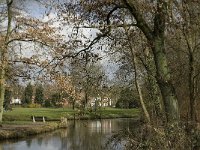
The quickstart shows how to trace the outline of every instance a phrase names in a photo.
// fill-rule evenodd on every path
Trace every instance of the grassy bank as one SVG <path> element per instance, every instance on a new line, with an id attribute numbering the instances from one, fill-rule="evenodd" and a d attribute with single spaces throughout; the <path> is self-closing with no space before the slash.
<path id="1" fill-rule="evenodd" d="M 15 139 L 27 137 L 33 135 L 35 135 L 47 132 L 53 131 L 57 129 L 66 127 L 68 126 L 64 126 L 59 123 L 53 122 L 49 123 L 32 123 L 26 124 L 26 123 L 22 125 L 23 124 L 3 124 L 3 125 L 0 130 L 0 140 L 11 139 Z"/>
<path id="2" fill-rule="evenodd" d="M 107 108 L 102 108 L 96 111 L 85 111 L 80 113 L 80 111 L 67 108 L 13 108 L 13 110 L 12 111 L 4 112 L 3 119 L 4 122 L 16 122 L 23 121 L 28 122 L 32 121 L 31 118 L 31 116 L 43 116 L 47 117 L 47 121 L 59 121 L 61 117 L 65 117 L 69 119 L 73 119 L 74 118 L 74 114 L 76 119 L 86 119 L 105 118 L 127 118 L 139 116 L 139 110 L 137 109 L 127 109 Z"/>

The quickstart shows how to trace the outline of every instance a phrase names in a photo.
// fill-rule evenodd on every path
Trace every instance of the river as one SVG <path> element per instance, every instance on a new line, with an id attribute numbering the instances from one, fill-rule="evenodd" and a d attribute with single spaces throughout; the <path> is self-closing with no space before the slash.
<path id="1" fill-rule="evenodd" d="M 0 150 L 107 150 L 123 150 L 124 144 L 124 143 L 112 143 L 107 144 L 107 147 L 105 147 L 106 143 L 108 142 L 112 135 L 113 135 L 124 129 L 133 129 L 138 127 L 138 124 L 135 119 L 104 119 L 102 120 L 86 120 L 68 121 L 68 127 L 67 129 L 57 130 L 56 131 L 35 136 L 24 139 L 16 140 L 10 140 L 2 142 L 0 142 Z"/>

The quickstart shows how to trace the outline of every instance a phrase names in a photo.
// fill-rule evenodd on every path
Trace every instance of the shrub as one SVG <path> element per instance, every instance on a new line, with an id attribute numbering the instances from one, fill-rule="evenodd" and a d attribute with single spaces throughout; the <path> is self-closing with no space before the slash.
<path id="1" fill-rule="evenodd" d="M 28 108 L 41 108 L 41 104 L 38 104 L 35 103 L 27 105 Z"/>

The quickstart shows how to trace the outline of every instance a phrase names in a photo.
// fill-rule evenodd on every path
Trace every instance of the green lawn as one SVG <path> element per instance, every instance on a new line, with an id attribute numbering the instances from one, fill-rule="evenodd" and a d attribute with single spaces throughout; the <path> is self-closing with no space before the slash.
<path id="1" fill-rule="evenodd" d="M 99 115 L 101 115 L 102 118 L 121 118 L 119 117 L 123 118 L 127 118 L 139 116 L 140 111 L 138 110 L 140 109 L 125 109 L 109 108 L 101 108 L 101 109 L 97 111 Z"/>
<path id="2" fill-rule="evenodd" d="M 72 119 L 75 113 L 76 114 L 78 112 L 68 108 L 13 108 L 13 110 L 12 111 L 4 112 L 3 119 L 4 122 L 11 121 L 31 121 L 31 116 L 46 116 L 47 118 L 47 120 L 51 120 L 53 121 L 60 120 L 61 117 L 67 117 L 68 119 Z M 107 108 L 101 108 L 101 109 L 95 112 L 88 112 L 90 111 L 85 112 L 85 115 L 80 118 L 84 119 L 99 118 L 116 118 L 132 117 L 139 116 L 139 110 L 137 109 L 125 109 Z"/>
<path id="3" fill-rule="evenodd" d="M 58 108 L 13 108 L 13 110 L 11 111 L 4 112 L 3 119 L 5 121 L 31 121 L 31 116 L 46 116 L 48 119 L 53 120 L 59 120 L 60 118 L 65 116 L 66 118 L 68 115 L 72 115 L 74 114 L 74 110 L 70 109 Z"/>

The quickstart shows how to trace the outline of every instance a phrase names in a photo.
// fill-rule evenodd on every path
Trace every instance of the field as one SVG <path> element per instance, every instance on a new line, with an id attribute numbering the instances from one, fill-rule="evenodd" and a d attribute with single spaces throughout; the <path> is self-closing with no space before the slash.
<path id="1" fill-rule="evenodd" d="M 32 121 L 31 118 L 31 116 L 43 116 L 47 117 L 47 120 L 50 121 L 59 121 L 61 117 L 65 117 L 69 119 L 73 119 L 75 114 L 76 119 L 86 119 L 105 118 L 125 118 L 135 117 L 139 116 L 139 110 L 137 109 L 126 109 L 106 108 L 100 108 L 102 109 L 95 111 L 97 112 L 91 111 L 84 111 L 80 116 L 80 112 L 76 110 L 74 110 L 67 108 L 13 108 L 13 110 L 11 111 L 4 112 L 3 119 L 4 122 L 13 122 L 26 121 Z"/>

